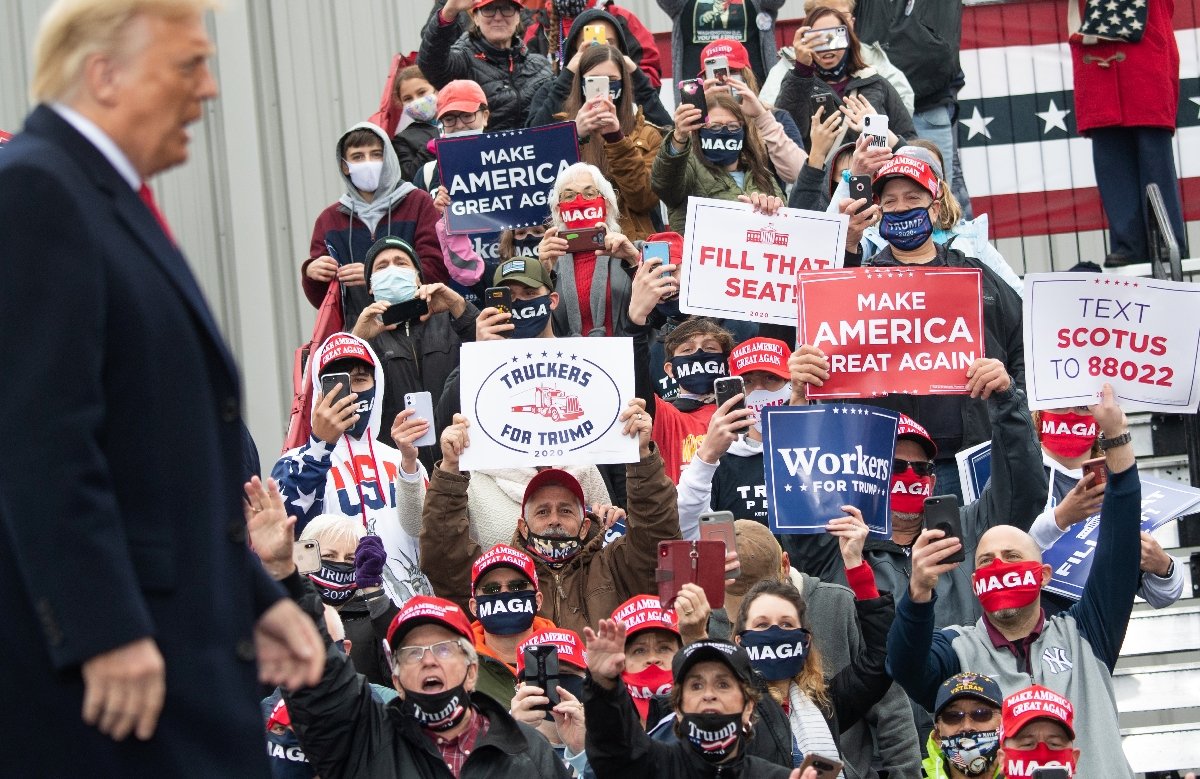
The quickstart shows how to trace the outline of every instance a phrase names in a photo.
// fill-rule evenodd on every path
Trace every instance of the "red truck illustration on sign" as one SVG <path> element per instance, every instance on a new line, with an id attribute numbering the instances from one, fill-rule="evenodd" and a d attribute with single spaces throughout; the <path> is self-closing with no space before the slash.
<path id="1" fill-rule="evenodd" d="M 531 404 L 517 405 L 510 407 L 513 412 L 535 413 L 551 419 L 556 422 L 573 420 L 582 416 L 584 412 L 580 406 L 578 397 L 574 395 L 567 395 L 563 390 L 546 386 L 540 386 L 535 389 L 535 403 Z"/>

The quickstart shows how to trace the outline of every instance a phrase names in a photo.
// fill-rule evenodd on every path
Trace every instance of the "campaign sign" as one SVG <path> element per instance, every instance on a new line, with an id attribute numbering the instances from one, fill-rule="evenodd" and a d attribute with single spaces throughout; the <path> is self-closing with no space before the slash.
<path id="1" fill-rule="evenodd" d="M 955 455 L 959 473 L 964 505 L 975 502 L 980 496 L 990 479 L 991 459 L 991 441 L 989 440 L 960 451 Z"/>
<path id="2" fill-rule="evenodd" d="M 618 417 L 634 396 L 633 355 L 631 338 L 568 338 L 487 341 L 463 344 L 460 363 L 460 400 L 462 413 L 470 420 L 470 445 L 460 458 L 460 468 L 468 470 L 539 466 L 638 462 L 638 439 L 624 435 Z"/>
<path id="3" fill-rule="evenodd" d="M 684 247 L 680 272 L 680 310 L 686 313 L 741 320 L 794 325 L 796 313 L 796 273 L 802 271 L 842 267 L 849 218 L 845 215 L 784 208 L 772 216 L 756 213 L 748 203 L 691 197 L 688 202 Z"/>
<path id="4" fill-rule="evenodd" d="M 1194 414 L 1200 399 L 1200 284 L 1069 272 L 1028 274 L 1025 278 L 1023 317 L 1028 403 L 1031 410 L 1094 404 L 1103 383 L 1110 383 L 1125 411 L 1139 410 Z"/>
<path id="5" fill-rule="evenodd" d="M 1090 571 L 1099 533 L 1100 514 L 1096 514 L 1075 526 L 1043 553 L 1043 562 L 1052 568 L 1052 579 L 1045 589 L 1073 600 L 1081 598 Z M 1151 532 L 1173 520 L 1193 512 L 1200 503 L 1200 490 L 1182 483 L 1140 476 L 1142 491 L 1141 531 Z"/>
<path id="6" fill-rule="evenodd" d="M 800 273 L 798 280 L 800 342 L 821 348 L 830 361 L 830 376 L 821 387 L 808 386 L 809 398 L 843 398 L 870 397 L 893 393 L 926 395 L 966 393 L 968 367 L 984 354 L 984 334 L 980 269 L 890 267 Z"/>
<path id="7" fill-rule="evenodd" d="M 12 136 L 7 131 L 0 130 L 0 146 L 2 146 L 10 140 Z"/>
<path id="8" fill-rule="evenodd" d="M 772 406 L 765 408 L 762 426 L 765 476 L 769 527 L 775 534 L 824 534 L 826 522 L 844 515 L 841 505 L 853 505 L 860 509 L 872 535 L 886 537 L 891 535 L 889 490 L 899 415 L 886 409 L 847 404 L 832 404 L 817 406 Z"/>
<path id="9" fill-rule="evenodd" d="M 437 139 L 436 151 L 443 184 L 448 190 L 451 202 L 447 210 L 447 226 L 449 234 L 467 234 L 542 225 L 550 214 L 547 199 L 558 173 L 579 160 L 575 122 L 564 122 L 534 128 Z"/>

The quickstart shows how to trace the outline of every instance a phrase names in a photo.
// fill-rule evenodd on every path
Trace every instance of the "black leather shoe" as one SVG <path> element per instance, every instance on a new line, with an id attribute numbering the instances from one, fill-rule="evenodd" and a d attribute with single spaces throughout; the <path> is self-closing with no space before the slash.
<path id="1" fill-rule="evenodd" d="M 1137 261 L 1126 255 L 1119 253 L 1111 253 L 1106 256 L 1104 266 L 1110 268 L 1127 266 L 1136 263 Z"/>

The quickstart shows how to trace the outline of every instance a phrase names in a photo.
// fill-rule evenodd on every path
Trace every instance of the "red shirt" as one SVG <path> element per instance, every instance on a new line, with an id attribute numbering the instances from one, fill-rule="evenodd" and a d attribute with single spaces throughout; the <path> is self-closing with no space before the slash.
<path id="1" fill-rule="evenodd" d="M 581 252 L 573 255 L 576 288 L 581 320 L 581 336 L 588 336 L 598 324 L 593 321 L 593 314 L 591 306 L 591 291 L 597 256 L 595 252 Z M 611 283 L 606 291 L 605 320 L 603 324 L 605 336 L 612 336 L 611 318 Z"/>
<path id="2" fill-rule="evenodd" d="M 663 400 L 658 400 L 655 405 L 652 433 L 652 438 L 658 446 L 664 461 L 666 474 L 677 484 L 682 470 L 690 463 L 704 439 L 711 418 L 716 409 L 714 404 L 707 404 L 690 412 L 681 412 L 668 402 Z"/>
<path id="3" fill-rule="evenodd" d="M 459 777 L 466 760 L 474 749 L 478 739 L 486 734 L 489 724 L 485 716 L 476 709 L 472 709 L 470 722 L 465 730 L 453 739 L 446 739 L 431 731 L 425 731 L 434 743 L 443 761 L 454 776 Z"/>

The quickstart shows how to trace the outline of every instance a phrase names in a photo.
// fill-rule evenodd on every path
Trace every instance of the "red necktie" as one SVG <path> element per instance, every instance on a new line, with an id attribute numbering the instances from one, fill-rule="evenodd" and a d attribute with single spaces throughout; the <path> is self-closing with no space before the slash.
<path id="1" fill-rule="evenodd" d="M 167 222 L 157 206 L 153 194 L 148 185 L 143 182 L 139 190 L 139 195 L 142 201 L 146 206 L 157 221 L 167 238 L 168 238 L 174 246 L 176 243 L 171 230 Z"/>

